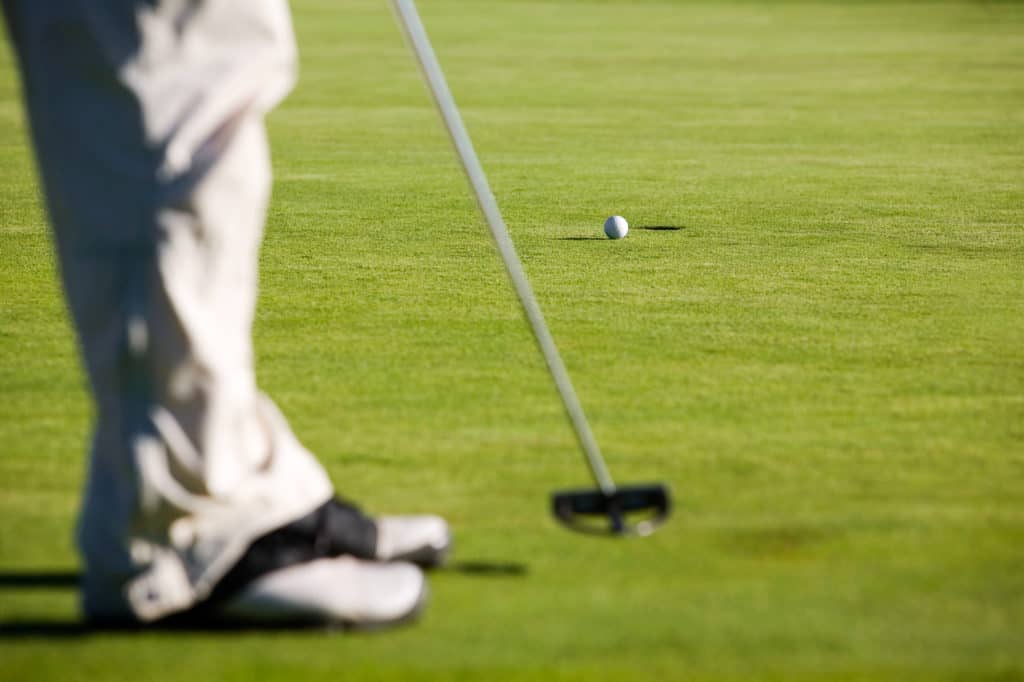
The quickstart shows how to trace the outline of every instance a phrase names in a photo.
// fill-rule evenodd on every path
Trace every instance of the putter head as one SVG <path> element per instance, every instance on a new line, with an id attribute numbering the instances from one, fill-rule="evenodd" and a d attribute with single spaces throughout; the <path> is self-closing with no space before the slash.
<path id="1" fill-rule="evenodd" d="M 650 534 L 668 518 L 671 507 L 671 498 L 667 485 L 657 483 L 617 487 L 612 493 L 606 493 L 599 489 L 583 489 L 554 492 L 552 498 L 554 516 L 564 525 L 579 532 L 606 535 L 630 535 L 645 536 Z"/>

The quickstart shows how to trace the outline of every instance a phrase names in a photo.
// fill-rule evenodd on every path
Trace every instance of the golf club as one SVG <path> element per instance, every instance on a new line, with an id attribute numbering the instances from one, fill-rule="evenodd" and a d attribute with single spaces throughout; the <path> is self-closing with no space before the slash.
<path id="1" fill-rule="evenodd" d="M 417 11 L 413 0 L 390 0 L 393 10 L 436 104 L 500 254 L 536 340 L 560 395 L 569 419 L 598 489 L 561 491 L 553 494 L 553 510 L 557 519 L 570 528 L 585 532 L 616 535 L 648 535 L 668 517 L 671 505 L 668 488 L 662 483 L 619 487 L 613 482 L 553 339 L 549 331 L 491 190 Z"/>

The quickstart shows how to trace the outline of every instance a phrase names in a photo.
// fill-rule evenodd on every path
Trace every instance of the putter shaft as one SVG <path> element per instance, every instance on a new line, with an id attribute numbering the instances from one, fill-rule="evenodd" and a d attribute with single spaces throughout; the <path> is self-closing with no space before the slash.
<path id="1" fill-rule="evenodd" d="M 616 489 L 559 353 L 542 314 L 468 134 L 447 84 L 413 0 L 391 0 L 392 8 L 417 61 L 437 107 L 493 237 L 533 333 L 562 400 L 565 410 L 595 481 L 603 493 L 611 496 Z"/>

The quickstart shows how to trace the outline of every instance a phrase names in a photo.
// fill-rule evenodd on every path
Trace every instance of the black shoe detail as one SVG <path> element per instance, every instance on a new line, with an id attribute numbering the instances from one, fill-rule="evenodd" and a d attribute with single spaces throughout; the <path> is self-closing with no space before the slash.
<path id="1" fill-rule="evenodd" d="M 254 541 L 239 560 L 218 583 L 204 604 L 220 603 L 241 591 L 245 586 L 263 575 L 294 565 L 324 558 L 348 555 L 363 559 L 374 559 L 377 540 L 376 523 L 352 504 L 338 499 L 332 499 L 308 515 L 270 532 Z"/>

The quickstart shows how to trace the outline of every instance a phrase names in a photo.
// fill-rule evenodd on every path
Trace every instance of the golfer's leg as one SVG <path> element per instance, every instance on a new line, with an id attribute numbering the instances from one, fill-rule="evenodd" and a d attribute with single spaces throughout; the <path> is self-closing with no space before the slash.
<path id="1" fill-rule="evenodd" d="M 206 595 L 254 539 L 321 506 L 332 494 L 326 474 L 296 440 L 275 407 L 257 392 L 253 377 L 250 332 L 256 292 L 256 261 L 269 187 L 269 163 L 261 115 L 290 85 L 294 57 L 284 4 L 276 2 L 145 3 L 49 0 L 7 7 L 19 51 L 35 141 L 58 248 L 64 283 L 96 404 L 96 422 L 89 476 L 78 537 L 85 562 L 84 608 L 93 616 L 131 615 L 147 620 L 185 609 Z"/>
<path id="2" fill-rule="evenodd" d="M 324 471 L 293 437 L 284 419 L 254 385 L 250 336 L 256 285 L 256 261 L 270 179 L 262 115 L 291 86 L 294 55 L 286 5 L 282 1 L 214 0 L 198 3 L 115 0 L 4 1 L 19 53 L 36 146 L 68 296 L 98 410 L 89 477 L 78 537 L 85 561 L 84 603 L 89 616 L 154 619 L 190 608 L 217 587 L 217 599 L 231 599 L 226 584 L 243 591 L 230 604 L 234 613 L 362 622 L 392 622 L 412 614 L 422 602 L 423 580 L 417 569 L 342 561 L 324 565 L 318 557 L 346 554 L 391 561 L 405 559 L 429 565 L 442 561 L 451 543 L 447 525 L 438 517 L 385 517 L 377 523 L 334 501 Z M 283 582 L 271 577 L 278 570 L 288 571 Z M 366 599 L 378 600 L 370 613 Z"/>

